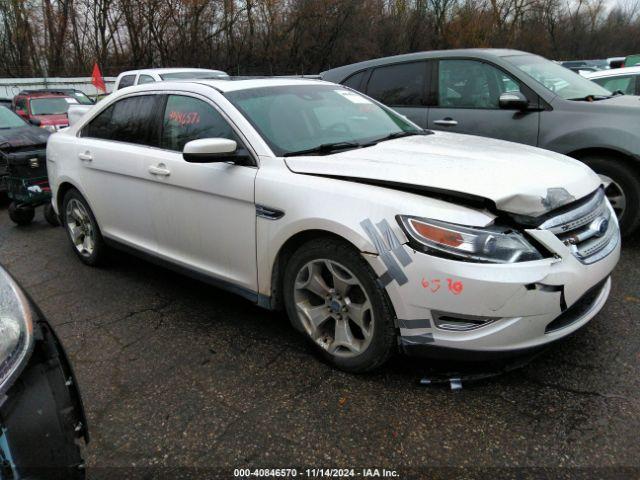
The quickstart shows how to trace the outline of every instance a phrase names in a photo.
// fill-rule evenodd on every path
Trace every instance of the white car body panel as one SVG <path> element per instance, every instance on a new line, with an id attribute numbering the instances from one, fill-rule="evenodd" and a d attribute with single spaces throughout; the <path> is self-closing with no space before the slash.
<path id="1" fill-rule="evenodd" d="M 227 91 L 271 85 L 327 84 L 320 81 L 286 79 L 272 80 L 167 82 L 127 88 L 110 96 L 68 129 L 50 136 L 47 154 L 54 209 L 60 211 L 58 194 L 63 183 L 76 187 L 89 202 L 104 236 L 237 289 L 263 306 L 271 305 L 273 270 L 283 245 L 297 234 L 310 231 L 327 232 L 345 239 L 358 249 L 381 279 L 390 272 L 384 258 L 392 246 L 409 261 L 399 267 L 406 281 L 386 278 L 385 289 L 394 308 L 402 341 L 407 345 L 426 344 L 473 351 L 506 351 L 542 345 L 564 336 L 588 322 L 602 307 L 611 287 L 607 278 L 619 259 L 620 241 L 606 257 L 590 266 L 580 262 L 566 245 L 548 230 L 531 229 L 527 232 L 554 254 L 550 258 L 513 264 L 493 264 L 464 262 L 429 255 L 413 250 L 395 215 L 414 215 L 462 225 L 482 227 L 490 224 L 497 216 L 489 210 L 396 189 L 393 184 L 410 184 L 470 194 L 494 201 L 500 210 L 530 215 L 545 212 L 593 193 L 601 183 L 596 175 L 581 163 L 557 154 L 522 145 L 476 137 L 442 133 L 387 141 L 371 147 L 323 156 L 278 158 L 250 123 L 222 94 Z M 78 137 L 83 126 L 111 103 L 138 92 L 195 95 L 217 106 L 242 138 L 257 161 L 257 167 L 227 164 L 196 164 L 184 162 L 179 153 L 148 147 Z M 570 308 L 587 290 L 601 282 L 604 286 L 592 308 L 565 329 L 545 333 L 545 326 L 563 312 L 563 302 Z M 472 331 L 442 331 L 434 327 L 433 311 L 496 317 L 498 321 Z M 256 206 L 283 211 L 284 216 L 275 220 L 256 216 Z M 390 181 L 388 186 L 349 181 L 353 178 Z M 151 173 L 149 167 L 166 168 L 171 174 L 162 177 Z M 549 190 L 560 189 L 567 193 L 554 203 Z M 448 278 L 463 286 L 456 292 L 446 287 Z M 77 158 L 88 149 L 94 158 L 89 162 Z M 378 229 L 381 238 L 373 239 L 367 223 Z M 433 279 L 440 279 L 440 287 L 433 292 Z"/>

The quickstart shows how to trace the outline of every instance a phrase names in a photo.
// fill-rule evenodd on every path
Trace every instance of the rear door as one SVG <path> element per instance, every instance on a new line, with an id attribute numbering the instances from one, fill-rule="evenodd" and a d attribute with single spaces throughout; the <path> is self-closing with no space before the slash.
<path id="1" fill-rule="evenodd" d="M 499 107 L 499 98 L 502 93 L 518 91 L 524 94 L 532 105 L 538 106 L 538 99 L 532 91 L 501 69 L 489 63 L 468 59 L 442 59 L 434 63 L 432 87 L 437 104 L 429 108 L 428 125 L 430 129 L 469 134 L 501 139 L 537 146 L 539 127 L 540 111 L 532 110 L 526 111 L 504 110 Z"/>
<path id="2" fill-rule="evenodd" d="M 366 94 L 392 108 L 423 128 L 427 127 L 427 93 L 428 61 L 415 61 L 382 66 L 374 68 L 368 73 L 368 78 L 364 79 Z M 344 83 L 348 86 L 351 77 Z"/>
<path id="3" fill-rule="evenodd" d="M 162 105 L 162 95 L 141 94 L 126 97 L 109 106 L 83 128 L 77 143 L 76 159 L 81 165 L 81 184 L 85 195 L 104 235 L 120 242 L 152 253 L 156 246 L 154 229 L 148 205 L 146 187 L 149 174 L 145 167 L 157 157 L 159 136 L 158 121 Z"/>

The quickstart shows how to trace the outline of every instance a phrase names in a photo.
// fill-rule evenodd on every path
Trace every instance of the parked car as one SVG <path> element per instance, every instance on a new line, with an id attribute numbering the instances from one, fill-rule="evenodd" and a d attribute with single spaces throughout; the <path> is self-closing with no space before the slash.
<path id="1" fill-rule="evenodd" d="M 63 88 L 59 89 L 40 89 L 36 92 L 45 93 L 58 93 L 63 94 L 76 99 L 79 104 L 86 105 L 92 105 L 96 102 L 87 95 L 87 94 L 80 90 L 70 88 L 66 89 Z"/>
<path id="2" fill-rule="evenodd" d="M 605 183 L 606 192 L 616 211 L 623 235 L 630 235 L 640 227 L 640 131 L 637 120 L 640 110 L 640 102 L 636 97 L 620 96 L 542 57 L 515 50 L 483 49 L 425 52 L 378 59 L 333 69 L 321 74 L 322 78 L 357 89 L 390 106 L 425 128 L 492 137 L 536 146 L 555 151 L 583 161 L 599 174 Z"/>
<path id="3" fill-rule="evenodd" d="M 630 55 L 626 57 L 624 63 L 621 67 L 632 67 L 637 65 L 640 64 L 640 54 L 633 54 L 635 55 Z"/>
<path id="4" fill-rule="evenodd" d="M 62 128 L 66 128 L 69 124 L 67 115 L 67 111 L 70 105 L 78 104 L 80 102 L 73 97 L 58 91 L 24 90 L 14 97 L 13 102 L 13 110 L 21 117 L 27 121 L 34 123 L 34 119 L 39 126 L 53 132 Z"/>
<path id="5" fill-rule="evenodd" d="M 85 478 L 84 462 L 79 444 L 89 442 L 87 423 L 77 382 L 65 351 L 51 326 L 38 308 L 4 268 L 0 268 L 0 479 L 65 480 L 79 480 Z"/>
<path id="6" fill-rule="evenodd" d="M 609 68 L 613 69 L 618 68 L 624 67 L 625 57 L 611 57 L 607 59 L 608 65 L 609 63 Z"/>
<path id="7" fill-rule="evenodd" d="M 157 68 L 153 69 L 145 69 L 126 71 L 119 74 L 116 81 L 115 90 L 135 85 L 168 80 L 191 79 L 229 79 L 228 74 L 220 70 L 216 70 L 193 68 Z"/>
<path id="8" fill-rule="evenodd" d="M 18 152 L 33 152 L 34 156 L 40 155 L 44 158 L 46 143 L 50 133 L 45 130 L 26 122 L 9 109 L 5 107 L 0 106 L 0 149 L 4 154 L 9 155 Z M 0 191 L 6 191 L 7 164 L 5 155 L 0 155 Z"/>
<path id="9" fill-rule="evenodd" d="M 601 71 L 587 74 L 585 77 L 612 92 L 620 92 L 629 95 L 640 95 L 640 65 L 633 67 L 627 67 Z"/>
<path id="10" fill-rule="evenodd" d="M 556 153 L 491 139 L 424 130 L 394 111 L 348 88 L 318 80 L 267 79 L 239 81 L 166 82 L 117 91 L 68 129 L 53 135 L 48 143 L 49 176 L 56 210 L 62 215 L 72 249 L 87 266 L 103 263 L 108 246 L 120 247 L 231 290 L 266 308 L 285 308 L 293 324 L 331 364 L 349 371 L 365 371 L 381 365 L 400 343 L 403 352 L 475 359 L 521 353 L 544 346 L 584 326 L 603 306 L 610 290 L 609 276 L 619 258 L 619 228 L 598 176 L 582 163 Z"/>
<path id="11" fill-rule="evenodd" d="M 594 71 L 608 69 L 610 68 L 608 61 L 603 59 L 604 60 L 578 60 L 566 61 L 560 62 L 561 65 L 574 71 L 578 72 L 579 70 L 583 70 Z"/>

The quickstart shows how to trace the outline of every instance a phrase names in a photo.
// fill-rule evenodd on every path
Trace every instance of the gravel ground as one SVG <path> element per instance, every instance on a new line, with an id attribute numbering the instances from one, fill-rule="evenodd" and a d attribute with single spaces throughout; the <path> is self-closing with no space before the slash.
<path id="1" fill-rule="evenodd" d="M 243 299 L 124 254 L 115 254 L 109 268 L 87 268 L 75 258 L 62 228 L 50 228 L 40 215 L 30 227 L 14 227 L 5 210 L 0 211 L 0 260 L 31 294 L 60 335 L 74 364 L 86 406 L 92 440 L 86 450 L 89 478 L 129 478 L 150 468 L 174 468 L 173 479 L 182 471 L 199 477 L 232 476 L 234 467 L 390 467 L 406 471 L 429 467 L 431 473 L 494 471 L 520 477 L 525 467 L 529 473 L 591 477 L 595 468 L 600 476 L 640 476 L 640 327 L 640 238 L 627 242 L 613 280 L 612 296 L 603 311 L 586 327 L 521 368 L 483 381 L 465 382 L 462 391 L 452 391 L 445 385 L 419 386 L 419 378 L 443 372 L 428 362 L 398 356 L 376 374 L 355 376 L 336 371 L 316 359 L 282 314 L 264 311 Z M 186 465 L 204 470 L 179 470 Z"/>

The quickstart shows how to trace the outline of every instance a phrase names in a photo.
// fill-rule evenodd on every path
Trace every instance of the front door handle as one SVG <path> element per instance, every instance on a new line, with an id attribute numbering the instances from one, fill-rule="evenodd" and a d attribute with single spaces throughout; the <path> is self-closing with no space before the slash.
<path id="1" fill-rule="evenodd" d="M 86 162 L 89 162 L 93 160 L 93 158 L 89 151 L 84 151 L 86 152 L 79 153 L 78 156 L 79 159 Z"/>
<path id="2" fill-rule="evenodd" d="M 163 164 L 159 164 L 158 166 L 150 166 L 148 169 L 149 173 L 160 176 L 169 176 L 170 174 L 170 170 L 166 168 L 167 167 Z"/>
<path id="3" fill-rule="evenodd" d="M 457 126 L 458 122 L 450 117 L 446 117 L 446 118 L 434 121 L 434 124 L 442 126 L 452 127 L 453 126 Z"/>

